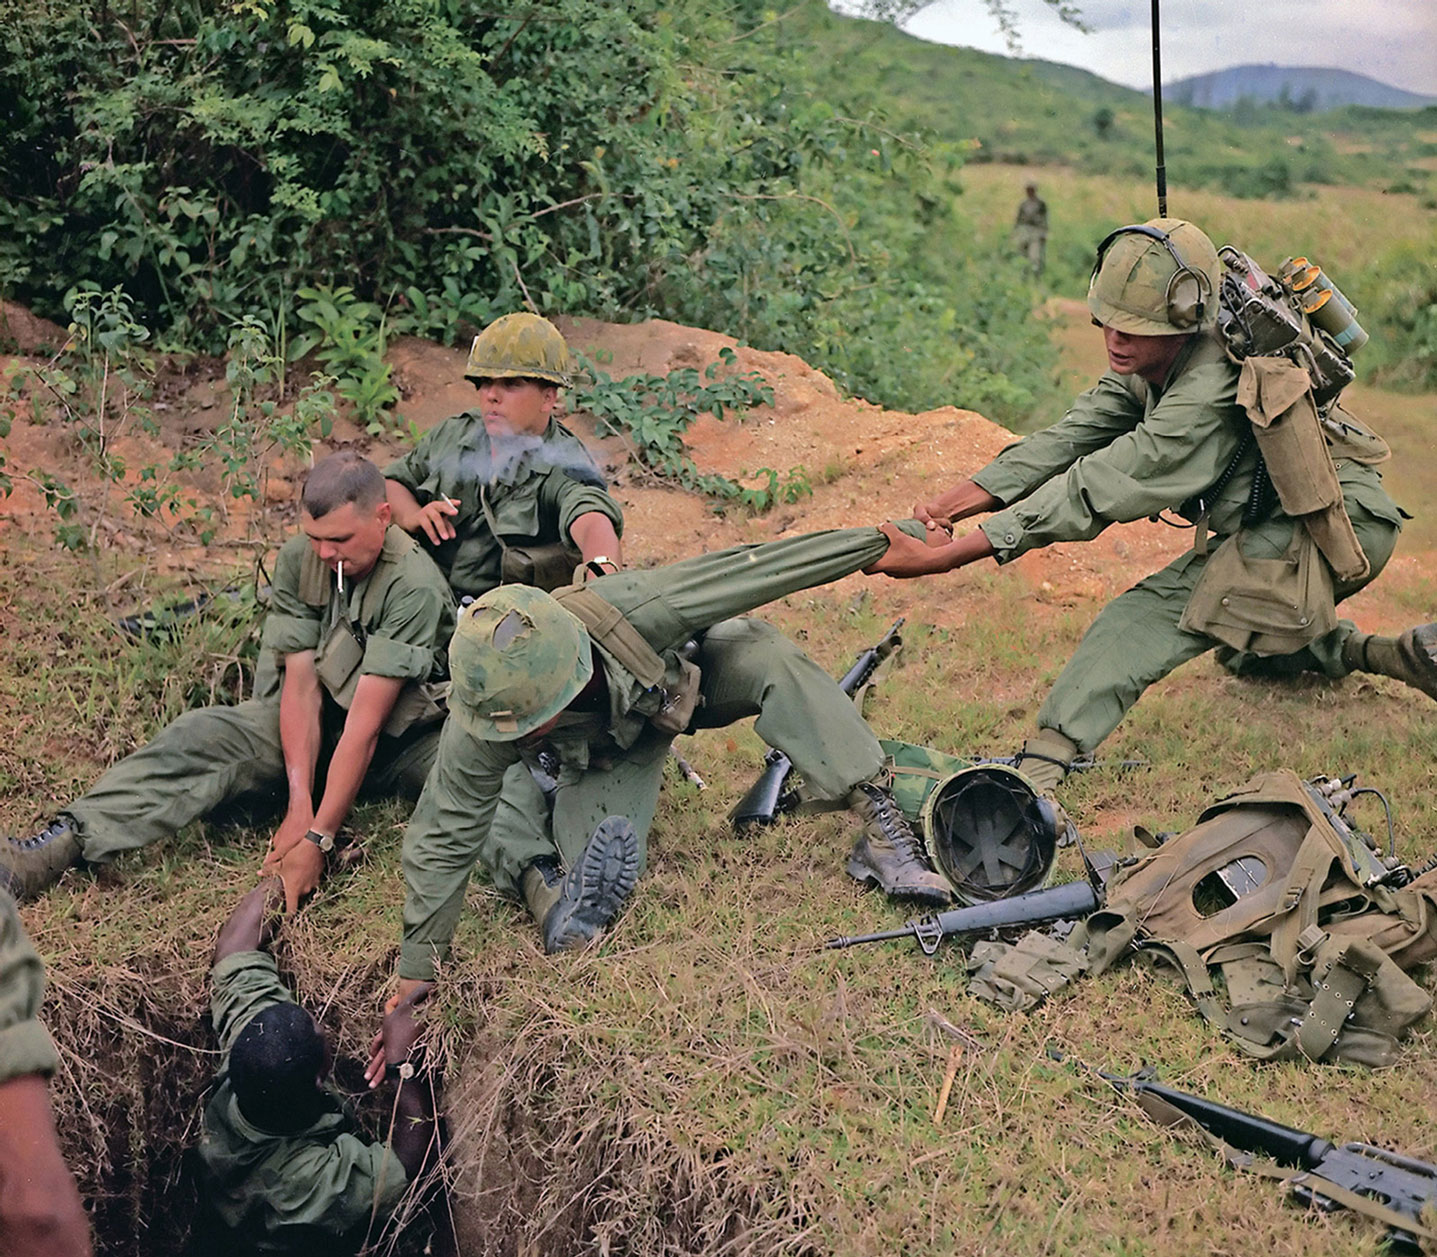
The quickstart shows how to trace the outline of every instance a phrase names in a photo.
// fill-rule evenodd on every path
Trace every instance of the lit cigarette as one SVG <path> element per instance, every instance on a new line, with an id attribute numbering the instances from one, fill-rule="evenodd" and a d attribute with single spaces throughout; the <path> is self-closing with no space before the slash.
<path id="1" fill-rule="evenodd" d="M 343 561 L 339 560 L 336 566 L 337 583 L 338 591 L 342 596 L 344 590 L 343 579 Z"/>
<path id="2" fill-rule="evenodd" d="M 444 501 L 457 512 L 460 508 L 459 502 L 451 498 L 447 495 L 441 495 Z"/>

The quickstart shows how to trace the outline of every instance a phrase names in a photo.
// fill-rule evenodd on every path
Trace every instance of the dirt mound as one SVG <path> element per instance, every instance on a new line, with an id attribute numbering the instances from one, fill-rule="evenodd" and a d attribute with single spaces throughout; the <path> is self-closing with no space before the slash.
<path id="1" fill-rule="evenodd" d="M 798 472 L 812 485 L 812 495 L 757 516 L 733 508 L 718 514 L 711 502 L 661 483 L 633 461 L 623 437 L 597 435 L 592 417 L 576 412 L 567 419 L 601 459 L 627 512 L 626 549 L 631 563 L 658 564 L 701 551 L 798 532 L 906 517 L 915 504 L 981 466 L 1013 439 L 1012 434 L 971 411 L 949 406 L 912 416 L 842 396 L 831 380 L 793 355 L 741 346 L 730 337 L 661 320 L 625 325 L 576 318 L 560 321 L 570 341 L 615 379 L 638 373 L 661 375 L 680 367 L 707 369 L 727 347 L 736 355 L 726 371 L 755 372 L 773 389 L 774 403 L 740 416 L 702 417 L 688 429 L 687 440 L 697 468 L 756 485 L 760 471 Z M 218 551 L 249 548 L 257 531 L 279 535 L 292 520 L 302 464 L 273 465 L 258 504 L 222 500 L 216 468 L 199 467 L 180 473 L 186 488 L 219 511 L 219 549 L 200 545 L 194 528 L 167 528 L 133 517 L 117 500 L 143 478 L 146 466 L 162 464 L 226 418 L 232 406 L 222 361 L 191 361 L 182 370 L 163 366 L 153 405 L 158 431 L 130 423 L 108 438 L 126 465 L 123 483 L 103 504 L 89 507 L 82 522 L 112 547 L 159 571 L 200 575 Z M 1054 547 L 1017 565 L 1039 604 L 1105 597 L 1182 548 L 1183 535 L 1156 525 L 1136 525 L 1093 547 Z M 42 395 L 38 422 L 21 410 L 6 448 L 16 492 L 0 503 L 0 526 L 40 532 L 54 524 L 41 485 L 25 473 L 44 469 L 73 484 L 95 478 L 90 456 L 54 418 Z M 473 406 L 473 387 L 463 379 L 465 352 L 413 338 L 400 338 L 388 355 L 403 398 L 398 408 L 405 430 L 425 431 L 443 418 Z M 852 576 L 847 583 L 866 590 L 899 615 L 920 604 L 934 623 L 963 624 L 969 614 L 960 579 L 901 586 Z M 0 374 L 41 363 L 35 352 L 63 343 L 63 330 L 7 303 L 0 326 L 20 354 L 0 359 Z M 373 436 L 340 417 L 326 446 L 358 446 L 382 463 L 406 448 L 408 439 Z"/>

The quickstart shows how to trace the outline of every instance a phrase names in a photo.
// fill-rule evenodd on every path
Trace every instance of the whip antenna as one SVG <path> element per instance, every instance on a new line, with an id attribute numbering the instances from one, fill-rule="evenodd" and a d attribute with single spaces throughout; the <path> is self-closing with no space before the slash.
<path id="1" fill-rule="evenodd" d="M 1159 0 L 1151 0 L 1151 31 L 1152 37 L 1153 89 L 1156 165 L 1155 169 L 1158 212 L 1160 218 L 1167 217 L 1167 195 L 1163 140 Z"/>

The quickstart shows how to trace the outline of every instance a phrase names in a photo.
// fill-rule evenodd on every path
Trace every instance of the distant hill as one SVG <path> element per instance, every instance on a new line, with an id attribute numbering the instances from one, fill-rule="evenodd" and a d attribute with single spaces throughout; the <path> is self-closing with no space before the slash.
<path id="1" fill-rule="evenodd" d="M 1242 103 L 1284 106 L 1298 112 L 1318 112 L 1342 108 L 1350 105 L 1387 109 L 1419 108 L 1437 103 L 1437 97 L 1425 96 L 1399 89 L 1366 76 L 1334 68 L 1286 67 L 1271 64 L 1238 66 L 1177 81 L 1164 87 L 1165 100 L 1205 109 L 1229 110 Z"/>

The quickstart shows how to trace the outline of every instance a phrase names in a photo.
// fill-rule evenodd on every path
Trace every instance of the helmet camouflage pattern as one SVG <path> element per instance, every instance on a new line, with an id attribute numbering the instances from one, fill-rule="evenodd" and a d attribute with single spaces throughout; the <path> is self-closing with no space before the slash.
<path id="1" fill-rule="evenodd" d="M 563 711 L 589 681 L 593 671 L 590 637 L 581 623 L 544 592 L 528 585 L 510 584 L 494 588 L 462 610 L 449 649 L 451 684 L 449 703 L 450 718 L 475 737 L 487 741 L 513 741 L 535 730 Z"/>
<path id="2" fill-rule="evenodd" d="M 572 382 L 574 363 L 562 334 L 548 320 L 531 313 L 519 312 L 502 316 L 485 328 L 473 341 L 464 374 L 467 379 L 532 378 L 567 387 Z"/>
<path id="3" fill-rule="evenodd" d="M 1162 218 L 1150 220 L 1139 228 L 1122 228 L 1107 239 L 1090 282 L 1088 305 L 1096 322 L 1133 335 L 1179 335 L 1212 325 L 1216 319 L 1222 267 L 1212 241 L 1204 232 L 1186 220 Z M 1157 235 L 1165 235 L 1171 250 Z"/>

